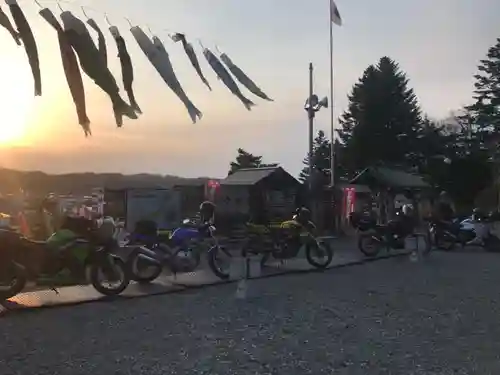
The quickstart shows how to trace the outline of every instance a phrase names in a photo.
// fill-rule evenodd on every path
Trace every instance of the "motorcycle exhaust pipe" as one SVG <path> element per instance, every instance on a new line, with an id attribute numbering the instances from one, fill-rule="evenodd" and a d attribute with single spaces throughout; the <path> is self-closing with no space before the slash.
<path id="1" fill-rule="evenodd" d="M 162 263 L 160 262 L 158 254 L 154 251 L 149 249 L 144 246 L 140 246 L 142 247 L 139 247 L 139 251 L 138 258 L 154 264 L 159 265 Z"/>
<path id="2" fill-rule="evenodd" d="M 144 254 L 138 254 L 137 257 L 139 259 L 147 262 L 153 265 L 161 266 L 161 262 L 154 258 L 148 256 Z"/>

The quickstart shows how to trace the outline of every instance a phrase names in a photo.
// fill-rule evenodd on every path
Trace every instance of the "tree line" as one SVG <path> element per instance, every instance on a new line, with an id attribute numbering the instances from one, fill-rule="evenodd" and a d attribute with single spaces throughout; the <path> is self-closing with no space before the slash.
<path id="1" fill-rule="evenodd" d="M 372 166 L 385 166 L 420 174 L 436 189 L 447 191 L 458 204 L 471 206 L 479 192 L 490 186 L 500 171 L 497 167 L 500 155 L 498 144 L 500 125 L 500 37 L 478 64 L 478 72 L 474 76 L 474 89 L 470 104 L 446 121 L 431 120 L 421 109 L 414 91 L 409 84 L 409 78 L 396 61 L 385 55 L 377 63 L 366 68 L 348 95 L 348 107 L 340 117 L 334 146 L 335 180 L 350 180 L 365 168 Z M 321 129 L 314 140 L 312 160 L 315 184 L 329 185 L 330 177 L 330 153 L 332 145 Z M 269 166 L 260 157 L 239 148 L 236 160 L 231 163 L 230 174 L 241 168 Z M 304 159 L 304 169 L 300 172 L 299 179 L 304 182 L 310 179 L 308 154 Z"/>

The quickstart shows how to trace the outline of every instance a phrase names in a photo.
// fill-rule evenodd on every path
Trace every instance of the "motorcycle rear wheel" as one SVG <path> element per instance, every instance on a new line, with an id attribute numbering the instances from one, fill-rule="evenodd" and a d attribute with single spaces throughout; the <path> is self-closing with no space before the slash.
<path id="1" fill-rule="evenodd" d="M 156 279 L 160 276 L 163 270 L 161 265 L 157 265 L 151 264 L 145 267 L 149 270 L 146 272 L 141 272 L 144 271 L 142 266 L 140 266 L 141 260 L 139 256 L 141 253 L 139 249 L 134 249 L 129 256 L 125 265 L 129 276 L 131 280 L 144 284 L 150 283 Z"/>
<path id="2" fill-rule="evenodd" d="M 434 235 L 434 244 L 438 250 L 451 251 L 454 247 L 456 243 L 454 240 L 449 239 L 445 238 L 448 236 L 442 234 L 436 233 Z"/>
<path id="3" fill-rule="evenodd" d="M 377 255 L 382 250 L 383 246 L 382 242 L 375 240 L 371 234 L 360 234 L 358 237 L 358 248 L 365 256 L 369 257 L 373 257 Z"/>

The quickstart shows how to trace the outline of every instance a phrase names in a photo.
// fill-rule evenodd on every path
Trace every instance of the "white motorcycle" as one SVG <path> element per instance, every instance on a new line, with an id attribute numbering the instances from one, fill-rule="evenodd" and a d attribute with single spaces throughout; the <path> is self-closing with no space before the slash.
<path id="1" fill-rule="evenodd" d="M 488 215 L 480 215 L 479 213 L 475 213 L 469 217 L 463 220 L 460 224 L 461 230 L 474 233 L 475 237 L 466 243 L 466 245 L 483 247 L 486 251 L 493 252 L 500 252 L 500 213 L 496 212 Z"/>

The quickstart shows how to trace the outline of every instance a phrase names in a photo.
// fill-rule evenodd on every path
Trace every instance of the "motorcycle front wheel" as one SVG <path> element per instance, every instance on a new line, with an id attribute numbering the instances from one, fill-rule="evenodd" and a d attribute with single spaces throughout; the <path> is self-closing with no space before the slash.
<path id="1" fill-rule="evenodd" d="M 90 267 L 90 281 L 93 287 L 100 293 L 106 296 L 114 296 L 120 294 L 126 289 L 130 282 L 125 263 L 119 258 L 111 257 L 106 263 L 105 261 L 93 263 Z"/>
<path id="2" fill-rule="evenodd" d="M 305 245 L 305 253 L 308 263 L 316 268 L 321 269 L 326 269 L 331 263 L 333 259 L 333 250 L 328 242 L 324 241 L 312 241 Z"/>
<path id="3" fill-rule="evenodd" d="M 0 276 L 0 302 L 4 301 L 20 293 L 24 288 L 27 282 L 27 274 L 26 269 L 22 266 L 12 262 Z"/>
<path id="4" fill-rule="evenodd" d="M 216 276 L 223 280 L 229 279 L 230 275 L 230 270 L 229 272 L 230 267 L 231 255 L 225 248 L 219 246 L 215 246 L 208 250 L 208 263 L 209 267 Z M 229 261 L 224 263 L 224 260 L 221 259 L 224 258 Z M 228 262 L 230 264 L 224 264 Z"/>

